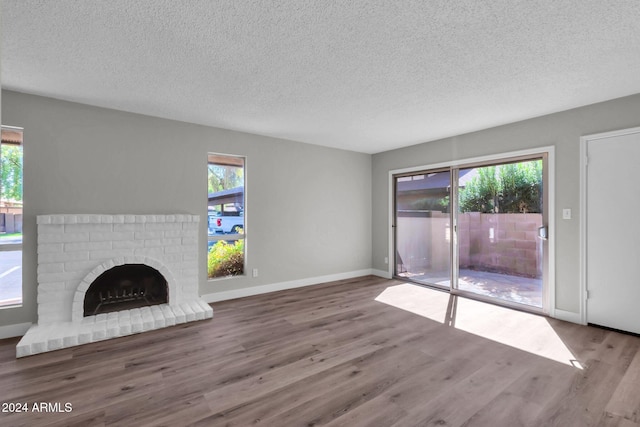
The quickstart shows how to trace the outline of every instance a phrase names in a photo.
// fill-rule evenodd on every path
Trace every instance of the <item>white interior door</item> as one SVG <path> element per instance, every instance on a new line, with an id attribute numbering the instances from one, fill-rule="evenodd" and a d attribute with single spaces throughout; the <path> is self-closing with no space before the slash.
<path id="1" fill-rule="evenodd" d="M 590 323 L 636 333 L 640 333 L 640 201 L 638 166 L 640 155 L 640 128 L 600 138 L 587 139 L 586 146 L 587 162 L 586 181 L 586 279 L 588 292 L 587 309 L 587 319 Z"/>

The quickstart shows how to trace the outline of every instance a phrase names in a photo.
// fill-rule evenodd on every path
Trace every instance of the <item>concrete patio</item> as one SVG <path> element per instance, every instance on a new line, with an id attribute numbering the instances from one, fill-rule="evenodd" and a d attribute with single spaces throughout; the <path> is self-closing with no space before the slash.
<path id="1" fill-rule="evenodd" d="M 532 278 L 489 272 L 465 269 L 461 269 L 459 273 L 458 288 L 460 290 L 469 292 L 510 302 L 541 308 L 542 306 L 542 278 Z M 399 276 L 409 278 L 414 281 L 434 284 L 447 287 L 450 287 L 450 280 L 446 273 L 439 274 L 437 273 L 412 274 L 404 273 Z"/>

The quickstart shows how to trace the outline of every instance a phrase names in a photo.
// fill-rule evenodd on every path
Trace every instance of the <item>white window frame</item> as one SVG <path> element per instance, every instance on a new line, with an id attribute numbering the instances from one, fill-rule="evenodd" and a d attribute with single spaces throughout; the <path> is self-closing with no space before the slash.
<path id="1" fill-rule="evenodd" d="M 230 234 L 217 236 L 215 235 L 209 235 L 208 228 L 208 201 L 207 204 L 207 211 L 205 217 L 205 222 L 207 225 L 207 262 L 209 248 L 208 243 L 212 241 L 216 242 L 220 240 L 244 240 L 244 251 L 243 274 L 217 277 L 208 277 L 208 270 L 207 273 L 207 281 L 210 282 L 226 280 L 246 277 L 248 276 L 247 265 L 247 254 L 248 250 L 247 243 L 247 225 L 248 221 L 247 214 L 247 156 L 214 152 L 208 152 L 207 155 L 211 155 L 236 158 L 243 160 L 243 221 L 244 225 L 242 234 Z M 209 164 L 208 159 L 207 161 L 207 167 Z"/>
<path id="2" fill-rule="evenodd" d="M 0 252 L 12 252 L 19 251 L 23 252 L 23 242 L 19 243 L 0 244 Z M 20 281 L 21 294 L 20 302 L 12 304 L 6 304 L 0 305 L 0 310 L 5 309 L 9 309 L 23 306 L 24 297 L 22 278 Z M 24 129 L 20 127 L 17 127 L 1 125 L 0 128 L 0 133 L 2 129 L 3 130 L 18 131 L 24 134 Z M 20 268 L 22 270 L 24 263 L 24 259 L 23 259 Z M 20 145 L 24 146 L 24 139 Z M 23 204 L 23 214 L 24 212 L 24 202 Z M 23 176 L 23 184 L 24 182 L 24 174 Z M 24 193 L 23 195 L 23 201 L 24 199 Z M 24 159 L 23 161 L 23 166 L 24 164 Z M 24 165 L 23 167 L 23 172 L 24 170 Z M 24 256 L 24 252 L 22 255 Z M 24 157 L 24 150 L 23 155 Z"/>

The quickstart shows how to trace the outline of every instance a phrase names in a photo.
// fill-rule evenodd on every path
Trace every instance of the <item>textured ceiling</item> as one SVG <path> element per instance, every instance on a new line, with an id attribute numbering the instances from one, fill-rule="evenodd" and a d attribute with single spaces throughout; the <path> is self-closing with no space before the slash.
<path id="1" fill-rule="evenodd" d="M 370 153 L 446 137 L 640 92 L 640 0 L 386 0 L 291 0 L 287 1 L 203 0 L 2 0 L 2 86 L 8 89 L 167 118 Z"/>

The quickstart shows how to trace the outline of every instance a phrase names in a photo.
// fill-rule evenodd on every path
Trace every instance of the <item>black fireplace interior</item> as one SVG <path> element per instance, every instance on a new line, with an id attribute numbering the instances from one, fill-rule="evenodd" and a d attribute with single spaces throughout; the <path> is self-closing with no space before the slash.
<path id="1" fill-rule="evenodd" d="M 102 273 L 90 286 L 85 295 L 84 304 L 84 317 L 98 314 L 149 306 L 168 302 L 168 285 L 166 280 L 160 272 L 149 266 L 142 264 L 124 264 L 110 269 Z"/>

